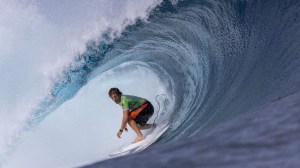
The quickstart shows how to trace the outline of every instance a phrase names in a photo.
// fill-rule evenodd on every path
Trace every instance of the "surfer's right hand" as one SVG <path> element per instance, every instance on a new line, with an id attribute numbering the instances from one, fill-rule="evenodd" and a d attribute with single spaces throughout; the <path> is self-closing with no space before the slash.
<path id="1" fill-rule="evenodd" d="M 122 138 L 121 137 L 122 132 L 120 131 L 119 130 L 117 134 L 118 138 Z"/>

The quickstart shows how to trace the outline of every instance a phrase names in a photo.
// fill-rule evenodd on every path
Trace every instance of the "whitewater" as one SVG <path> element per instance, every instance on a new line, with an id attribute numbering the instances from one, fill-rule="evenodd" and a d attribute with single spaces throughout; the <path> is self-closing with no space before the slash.
<path id="1" fill-rule="evenodd" d="M 279 1 L 242 0 L 238 1 L 196 0 L 169 1 L 149 0 L 141 2 L 136 0 L 130 1 L 66 1 L 56 2 L 32 1 L 24 2 L 4 0 L 0 2 L 0 50 L 0 71 L 2 75 L 0 86 L 0 167 L 71 167 L 89 165 L 93 167 L 127 167 L 138 166 L 207 167 L 253 167 L 257 166 L 272 167 L 296 167 L 299 163 L 300 146 L 297 140 L 300 136 L 299 112 L 300 88 L 300 3 L 295 0 Z M 107 154 L 132 140 L 134 136 L 132 131 L 118 139 L 115 132 L 119 129 L 121 117 L 121 109 L 112 102 L 106 93 L 112 87 L 118 87 L 124 93 L 144 97 L 153 102 L 157 113 L 160 103 L 162 107 L 158 122 L 171 124 L 169 129 L 156 143 L 140 153 L 94 164 L 91 163 L 108 159 Z M 165 94 L 167 99 L 156 102 L 155 96 Z M 138 158 L 144 161 L 137 163 Z"/>

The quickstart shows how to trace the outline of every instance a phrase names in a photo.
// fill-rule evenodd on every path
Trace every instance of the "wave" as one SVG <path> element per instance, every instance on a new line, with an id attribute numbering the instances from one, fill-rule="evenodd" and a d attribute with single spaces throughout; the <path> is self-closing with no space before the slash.
<path id="1" fill-rule="evenodd" d="M 59 80 L 54 80 L 51 90 L 51 95 L 41 103 L 33 117 L 28 123 L 28 129 L 39 123 L 52 111 L 77 94 L 79 90 L 93 79 L 107 71 L 117 67 L 123 72 L 129 71 L 129 67 L 134 67 L 138 61 L 146 64 L 159 78 L 167 89 L 172 106 L 169 111 L 169 121 L 171 126 L 158 143 L 163 143 L 173 141 L 196 134 L 205 129 L 229 120 L 240 114 L 246 113 L 266 103 L 292 93 L 299 89 L 300 63 L 299 19 L 300 3 L 294 0 L 284 1 L 262 1 L 258 0 L 246 1 L 205 1 L 187 0 L 175 2 L 165 0 L 150 13 L 147 21 L 139 20 L 133 25 L 126 27 L 119 38 L 111 38 L 112 30 L 108 30 L 97 40 L 88 42 L 86 51 L 82 54 L 77 55 L 72 65 L 66 67 Z M 127 62 L 129 66 L 120 66 Z"/>
<path id="2" fill-rule="evenodd" d="M 172 129 L 167 133 L 168 140 L 192 134 L 207 126 L 212 126 L 239 114 L 244 113 L 277 97 L 292 93 L 297 87 L 298 80 L 294 78 L 299 72 L 299 41 L 296 35 L 299 31 L 297 13 L 299 5 L 296 1 L 282 2 L 278 1 L 274 2 L 248 1 L 230 1 L 226 2 L 220 1 L 181 1 L 175 5 L 168 1 L 165 1 L 153 11 L 146 22 L 139 20 L 135 25 L 127 27 L 123 32 L 121 38 L 109 40 L 109 31 L 101 37 L 102 41 L 98 43 L 91 41 L 87 44 L 87 51 L 83 54 L 78 56 L 74 61 L 84 63 L 74 68 L 70 67 L 64 74 L 60 81 L 55 83 L 51 91 L 56 103 L 70 98 L 91 78 L 109 69 L 125 62 L 140 61 L 149 64 L 154 72 L 163 79 L 167 79 L 165 85 L 169 86 L 168 91 L 173 94 L 174 110 L 171 117 Z M 268 9 L 261 9 L 260 6 L 268 6 Z"/>

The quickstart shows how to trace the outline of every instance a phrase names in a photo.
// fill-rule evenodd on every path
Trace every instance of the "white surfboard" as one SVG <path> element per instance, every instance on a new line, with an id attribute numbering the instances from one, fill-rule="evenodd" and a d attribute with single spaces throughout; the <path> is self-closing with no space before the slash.
<path id="1" fill-rule="evenodd" d="M 145 139 L 136 143 L 128 145 L 129 146 L 124 147 L 117 151 L 110 154 L 109 153 L 109 157 L 117 157 L 139 152 L 145 149 L 156 141 L 169 127 L 169 125 L 167 124 L 159 124 L 154 128 L 150 128 L 149 132 L 148 130 L 144 133 Z"/>

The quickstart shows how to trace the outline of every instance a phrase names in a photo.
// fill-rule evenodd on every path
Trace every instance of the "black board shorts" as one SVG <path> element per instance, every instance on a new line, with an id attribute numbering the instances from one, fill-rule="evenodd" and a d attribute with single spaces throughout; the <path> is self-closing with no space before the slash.
<path id="1" fill-rule="evenodd" d="M 151 117 L 152 116 L 154 112 L 154 108 L 152 104 L 150 102 L 146 102 L 147 104 L 147 106 L 140 112 L 138 114 L 133 120 L 138 124 L 141 126 L 144 126 Z"/>

